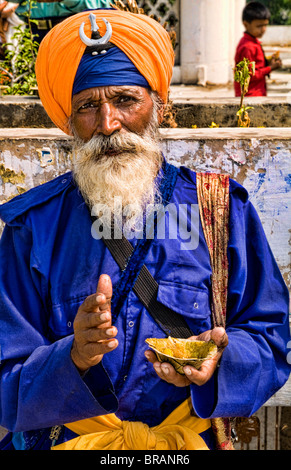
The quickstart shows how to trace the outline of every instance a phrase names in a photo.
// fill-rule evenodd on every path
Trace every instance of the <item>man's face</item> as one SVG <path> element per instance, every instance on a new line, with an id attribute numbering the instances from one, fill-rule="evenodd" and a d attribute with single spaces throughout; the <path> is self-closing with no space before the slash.
<path id="1" fill-rule="evenodd" d="M 264 34 L 269 23 L 269 20 L 254 20 L 250 22 L 244 21 L 243 23 L 245 27 L 247 32 L 251 35 L 256 38 L 261 38 Z"/>
<path id="2" fill-rule="evenodd" d="M 73 142 L 73 171 L 75 180 L 85 200 L 93 207 L 99 206 L 96 213 L 103 213 L 102 220 L 104 225 L 110 225 L 112 212 L 119 219 L 125 222 L 129 231 L 141 221 L 146 207 L 155 203 L 159 195 L 155 179 L 162 162 L 162 157 L 158 132 L 159 121 L 162 117 L 163 109 L 155 94 L 151 94 L 146 88 L 135 86 L 111 86 L 87 89 L 73 96 L 70 124 L 75 138 Z M 121 202 L 120 206 L 116 207 L 116 197 Z M 134 209 L 130 212 L 126 210 L 130 207 Z"/>
<path id="3" fill-rule="evenodd" d="M 85 142 L 89 141 L 93 136 L 101 134 L 105 136 L 109 136 L 116 132 L 133 132 L 141 136 L 151 120 L 153 112 L 153 103 L 149 91 L 145 88 L 137 86 L 106 86 L 104 87 L 97 87 L 84 90 L 73 96 L 71 122 L 75 135 Z"/>

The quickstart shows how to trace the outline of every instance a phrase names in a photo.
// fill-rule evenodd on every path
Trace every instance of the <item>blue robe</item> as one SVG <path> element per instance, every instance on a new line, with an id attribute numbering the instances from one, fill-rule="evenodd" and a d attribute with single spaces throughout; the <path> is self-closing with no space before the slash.
<path id="1" fill-rule="evenodd" d="M 23 194 L 0 207 L 0 216 L 6 224 L 1 240 L 0 289 L 0 335 L 1 353 L 0 376 L 0 425 L 13 432 L 14 448 L 34 447 L 43 434 L 43 430 L 55 425 L 113 412 L 122 420 L 142 421 L 151 426 L 157 425 L 190 394 L 196 414 L 203 418 L 229 416 L 250 416 L 287 381 L 291 368 L 287 361 L 287 344 L 290 338 L 288 318 L 288 292 L 270 249 L 256 211 L 249 201 L 246 190 L 236 182 L 230 180 L 230 234 L 228 250 L 229 274 L 227 321 L 226 327 L 229 343 L 223 354 L 220 365 L 210 381 L 202 386 L 192 385 L 181 389 L 159 379 L 150 363 L 145 358 L 146 338 L 165 336 L 131 289 L 115 321 L 119 347 L 104 356 L 102 362 L 81 377 L 70 357 L 73 335 L 73 322 L 79 306 L 87 296 L 95 292 L 99 277 L 103 272 L 111 276 L 114 291 L 120 277 L 120 270 L 102 241 L 92 237 L 89 211 L 69 172 Z M 211 294 L 211 270 L 208 249 L 199 223 L 199 243 L 191 250 L 180 249 L 185 240 L 178 234 L 177 238 L 153 239 L 144 263 L 159 284 L 158 300 L 183 315 L 195 335 L 211 328 L 210 298 Z M 195 172 L 181 166 L 170 204 L 197 204 Z M 66 430 L 62 439 L 70 437 Z"/>

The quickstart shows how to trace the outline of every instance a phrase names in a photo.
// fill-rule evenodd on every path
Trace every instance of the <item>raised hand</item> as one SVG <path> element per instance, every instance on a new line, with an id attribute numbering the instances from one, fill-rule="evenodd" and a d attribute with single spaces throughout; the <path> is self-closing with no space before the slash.
<path id="1" fill-rule="evenodd" d="M 79 308 L 74 321 L 74 340 L 71 352 L 71 356 L 74 363 L 82 374 L 91 367 L 98 364 L 102 359 L 103 355 L 113 350 L 118 346 L 118 342 L 116 338 L 117 332 L 116 327 L 112 326 L 111 319 L 111 307 L 112 287 L 111 278 L 107 275 L 101 275 L 99 279 L 96 294 L 91 295 L 86 298 Z"/>

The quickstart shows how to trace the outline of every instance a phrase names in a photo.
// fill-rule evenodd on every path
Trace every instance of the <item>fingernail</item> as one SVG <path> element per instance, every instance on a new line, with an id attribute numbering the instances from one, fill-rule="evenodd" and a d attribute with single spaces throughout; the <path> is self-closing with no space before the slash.
<path id="1" fill-rule="evenodd" d="M 102 300 L 102 295 L 98 295 L 96 298 L 97 303 L 100 303 Z"/>
<path id="2" fill-rule="evenodd" d="M 110 341 L 108 344 L 109 349 L 110 348 L 114 348 L 116 344 L 116 340 L 112 340 L 114 341 Z"/>
<path id="3" fill-rule="evenodd" d="M 162 370 L 165 375 L 168 375 L 169 373 L 169 368 L 166 366 L 162 366 Z"/>
<path id="4" fill-rule="evenodd" d="M 108 336 L 112 336 L 114 333 L 114 328 L 108 328 L 106 331 L 106 333 Z"/>
<path id="5" fill-rule="evenodd" d="M 156 371 L 159 372 L 160 372 L 161 369 L 160 364 L 154 364 L 153 366 Z"/>
<path id="6" fill-rule="evenodd" d="M 102 313 L 100 316 L 100 320 L 103 321 L 108 320 L 110 319 L 110 315 L 109 312 L 105 312 L 106 313 Z"/>
<path id="7" fill-rule="evenodd" d="M 185 369 L 184 367 L 184 370 L 185 374 L 190 375 L 191 375 L 191 369 L 190 369 L 186 367 Z"/>

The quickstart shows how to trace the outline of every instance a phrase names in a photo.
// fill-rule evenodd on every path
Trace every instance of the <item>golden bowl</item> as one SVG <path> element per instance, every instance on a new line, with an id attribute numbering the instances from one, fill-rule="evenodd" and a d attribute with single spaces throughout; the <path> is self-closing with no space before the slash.
<path id="1" fill-rule="evenodd" d="M 199 369 L 204 361 L 207 359 L 213 358 L 217 353 L 217 347 L 213 341 L 211 340 L 207 342 L 205 341 L 191 340 L 179 338 L 174 338 L 169 336 L 168 338 L 148 338 L 145 340 L 151 349 L 155 352 L 157 357 L 160 362 L 167 362 L 174 366 L 176 371 L 182 375 L 184 375 L 183 366 L 189 365 Z"/>

